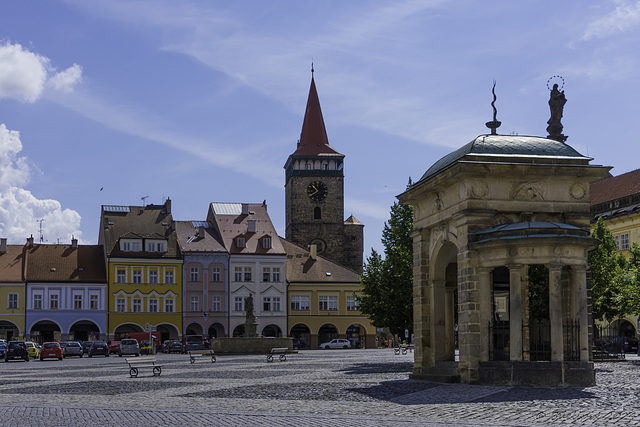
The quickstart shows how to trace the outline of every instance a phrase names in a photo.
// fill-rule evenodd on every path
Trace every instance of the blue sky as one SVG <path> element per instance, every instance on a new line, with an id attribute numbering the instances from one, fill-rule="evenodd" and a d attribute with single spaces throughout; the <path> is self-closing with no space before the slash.
<path id="1" fill-rule="evenodd" d="M 352 214 L 365 224 L 365 256 L 381 248 L 380 234 L 396 195 L 403 191 L 409 178 L 418 179 L 436 160 L 488 131 L 483 123 L 492 120 L 491 85 L 496 80 L 499 133 L 544 136 L 549 115 L 547 82 L 551 76 L 562 76 L 567 100 L 563 121 L 567 143 L 617 175 L 640 167 L 638 155 L 640 80 L 640 2 L 627 0 L 537 1 L 295 1 L 41 1 L 0 2 L 0 235 L 19 245 L 32 233 L 38 241 L 41 218 L 45 242 L 68 243 L 73 235 L 85 244 L 96 244 L 101 204 L 134 205 L 171 200 L 175 220 L 204 220 L 209 202 L 266 202 L 277 231 L 284 236 L 284 165 L 299 137 L 310 82 L 312 62 L 330 144 L 345 156 L 345 218 Z"/>

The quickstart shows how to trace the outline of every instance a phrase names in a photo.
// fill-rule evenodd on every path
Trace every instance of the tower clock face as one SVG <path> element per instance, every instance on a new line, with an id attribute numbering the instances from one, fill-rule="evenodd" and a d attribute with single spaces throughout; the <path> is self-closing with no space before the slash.
<path id="1" fill-rule="evenodd" d="M 307 188 L 307 194 L 310 199 L 316 201 L 320 201 L 325 199 L 327 195 L 328 191 L 327 185 L 320 181 L 312 181 Z"/>

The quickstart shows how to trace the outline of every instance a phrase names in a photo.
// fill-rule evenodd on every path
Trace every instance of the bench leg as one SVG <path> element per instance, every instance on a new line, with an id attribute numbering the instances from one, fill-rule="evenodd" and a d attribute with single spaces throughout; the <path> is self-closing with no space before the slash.
<path id="1" fill-rule="evenodd" d="M 281 362 L 287 361 L 286 360 L 286 356 L 285 354 L 281 354 L 279 357 Z"/>
<path id="2" fill-rule="evenodd" d="M 154 376 L 160 376 L 161 374 L 161 372 L 162 368 L 160 367 L 155 367 L 154 366 L 153 371 Z"/>
<path id="3" fill-rule="evenodd" d="M 211 362 L 214 363 L 216 362 L 216 358 L 215 355 L 212 355 L 211 358 Z"/>
<path id="4" fill-rule="evenodd" d="M 403 349 L 402 352 L 403 355 L 406 355 L 407 354 L 407 350 L 405 349 Z"/>
<path id="5" fill-rule="evenodd" d="M 130 377 L 137 377 L 138 375 L 138 369 L 136 368 L 131 368 L 130 371 Z"/>
<path id="6" fill-rule="evenodd" d="M 194 356 L 190 356 L 190 362 L 191 364 L 195 363 L 195 358 Z"/>
<path id="7" fill-rule="evenodd" d="M 267 362 L 271 362 L 273 361 L 273 357 L 270 353 L 268 356 L 267 354 Z"/>
<path id="8" fill-rule="evenodd" d="M 394 349 L 394 353 L 395 355 L 399 355 L 400 354 L 400 350 L 398 349 Z"/>

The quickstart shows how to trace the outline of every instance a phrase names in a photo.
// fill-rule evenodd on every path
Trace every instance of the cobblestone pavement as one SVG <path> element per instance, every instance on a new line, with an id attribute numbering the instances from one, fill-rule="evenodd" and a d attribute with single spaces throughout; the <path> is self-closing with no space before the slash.
<path id="1" fill-rule="evenodd" d="M 596 364 L 598 386 L 586 388 L 541 388 L 478 386 L 433 383 L 408 379 L 414 355 L 394 355 L 391 349 L 377 350 L 325 350 L 305 351 L 289 356 L 286 362 L 267 363 L 265 356 L 220 356 L 215 364 L 204 360 L 191 365 L 185 355 L 157 355 L 163 366 L 162 376 L 154 377 L 150 370 L 142 370 L 139 378 L 129 378 L 124 358 L 112 357 L 0 363 L 0 425 L 13 426 L 41 425 L 52 426 L 96 425 L 119 426 L 169 425 L 262 426 L 328 426 L 349 424 L 379 426 L 503 425 L 508 426 L 551 425 L 640 425 L 640 360 L 634 355 L 621 362 Z"/>

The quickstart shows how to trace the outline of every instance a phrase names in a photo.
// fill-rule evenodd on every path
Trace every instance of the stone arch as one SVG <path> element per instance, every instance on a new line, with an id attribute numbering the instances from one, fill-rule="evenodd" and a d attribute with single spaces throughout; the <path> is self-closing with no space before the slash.
<path id="1" fill-rule="evenodd" d="M 636 329 L 632 323 L 625 319 L 618 319 L 612 323 L 616 328 L 618 336 L 632 337 L 636 337 Z"/>
<path id="2" fill-rule="evenodd" d="M 282 331 L 280 327 L 274 324 L 269 324 L 262 329 L 261 335 L 265 337 L 281 337 L 282 335 Z"/>
<path id="3" fill-rule="evenodd" d="M 431 258 L 430 271 L 430 276 L 432 284 L 432 315 L 434 319 L 434 326 L 430 332 L 429 341 L 434 344 L 430 347 L 432 360 L 436 363 L 442 361 L 455 361 L 455 349 L 457 342 L 457 305 L 458 279 L 457 267 L 458 247 L 451 241 L 444 238 L 437 243 Z M 439 342 L 445 345 L 435 345 Z"/>
<path id="4" fill-rule="evenodd" d="M 30 330 L 30 334 L 32 338 L 40 342 L 53 341 L 59 341 L 61 333 L 61 328 L 59 324 L 53 320 L 47 319 L 42 319 L 31 326 Z"/>
<path id="5" fill-rule="evenodd" d="M 91 341 L 98 340 L 102 332 L 99 326 L 95 322 L 85 319 L 81 319 L 83 320 L 78 320 L 74 323 L 73 323 L 69 329 L 69 334 L 72 335 L 74 340 L 83 341 Z"/>
<path id="6" fill-rule="evenodd" d="M 168 323 L 164 323 L 156 325 L 158 331 L 161 335 L 161 341 L 163 342 L 166 340 L 180 340 L 180 332 L 179 328 L 172 324 Z"/>
<path id="7" fill-rule="evenodd" d="M 192 322 L 186 326 L 184 335 L 203 335 L 203 326 L 198 322 Z"/>
<path id="8" fill-rule="evenodd" d="M 9 341 L 22 334 L 21 333 L 19 326 L 12 322 L 8 320 L 0 320 L 0 337 L 8 341 Z"/>
<path id="9" fill-rule="evenodd" d="M 327 342 L 339 337 L 338 329 L 335 325 L 328 323 L 321 325 L 318 331 L 318 339 L 320 344 Z"/>
<path id="10" fill-rule="evenodd" d="M 293 341 L 294 348 L 303 349 L 309 347 L 311 342 L 311 331 L 307 324 L 299 323 L 290 328 L 290 336 L 293 338 L 294 342 Z"/>
<path id="11" fill-rule="evenodd" d="M 245 327 L 244 324 L 241 324 L 237 326 L 236 327 L 233 331 L 232 337 L 240 337 L 244 336 L 245 331 Z"/>
<path id="12" fill-rule="evenodd" d="M 363 348 L 365 343 L 366 334 L 366 330 L 364 326 L 358 323 L 355 323 L 346 328 L 346 338 L 350 341 L 353 348 Z"/>
<path id="13" fill-rule="evenodd" d="M 120 340 L 125 337 L 127 333 L 134 332 L 144 332 L 144 329 L 140 326 L 134 323 L 122 323 L 114 328 L 113 336 L 113 340 Z"/>
<path id="14" fill-rule="evenodd" d="M 209 338 L 220 338 L 226 336 L 226 329 L 224 325 L 220 323 L 216 322 L 216 323 L 211 324 L 208 329 L 208 332 Z"/>

